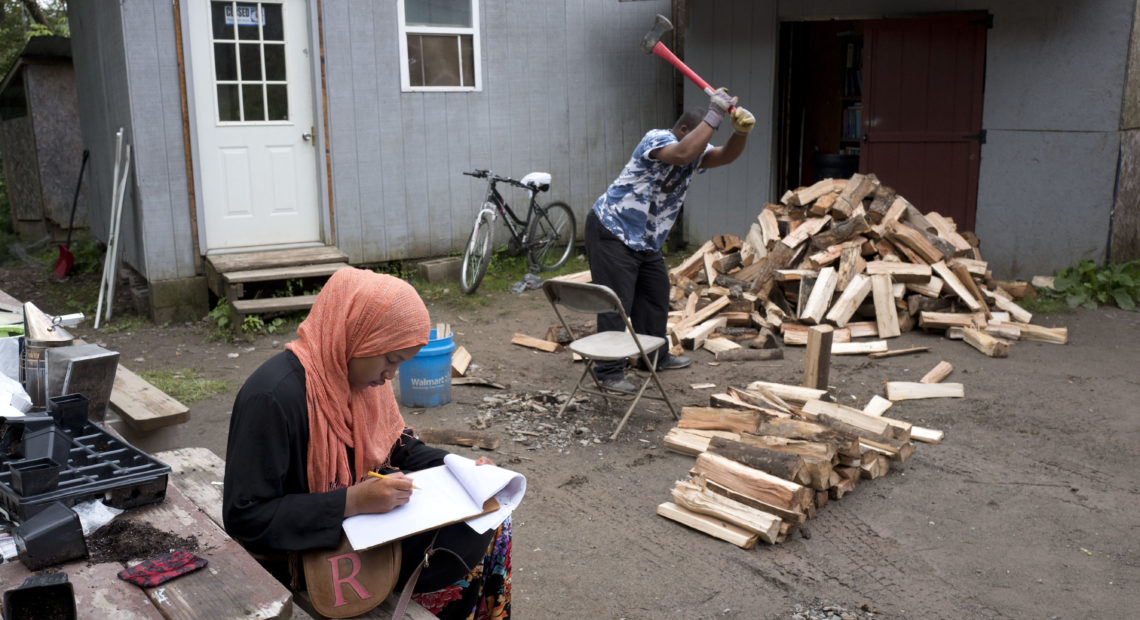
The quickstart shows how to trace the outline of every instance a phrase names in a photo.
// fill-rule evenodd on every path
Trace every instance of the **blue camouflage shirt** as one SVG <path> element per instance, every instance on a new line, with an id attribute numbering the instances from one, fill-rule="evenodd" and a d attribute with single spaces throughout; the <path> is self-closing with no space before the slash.
<path id="1" fill-rule="evenodd" d="M 655 129 L 648 132 L 637 145 L 630 159 L 617 178 L 594 204 L 593 209 L 603 226 L 633 250 L 659 250 L 679 215 L 689 184 L 705 153 L 713 147 L 707 144 L 702 156 L 683 166 L 676 166 L 653 159 L 648 155 L 654 150 L 679 141 L 670 129 Z"/>

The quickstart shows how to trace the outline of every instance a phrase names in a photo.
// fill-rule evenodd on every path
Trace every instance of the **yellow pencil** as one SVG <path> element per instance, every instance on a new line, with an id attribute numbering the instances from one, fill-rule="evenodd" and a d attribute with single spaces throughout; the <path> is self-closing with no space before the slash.
<path id="1" fill-rule="evenodd" d="M 368 475 L 379 478 L 386 479 L 391 479 L 391 477 L 386 475 L 375 472 L 369 471 Z M 413 489 L 418 489 L 420 488 L 412 484 Z"/>

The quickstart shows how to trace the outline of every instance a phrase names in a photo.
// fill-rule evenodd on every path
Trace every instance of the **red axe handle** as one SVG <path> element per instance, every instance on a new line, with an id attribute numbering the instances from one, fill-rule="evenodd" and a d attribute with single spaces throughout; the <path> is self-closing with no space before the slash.
<path id="1" fill-rule="evenodd" d="M 652 49 L 652 52 L 667 61 L 684 74 L 707 94 L 711 95 L 714 91 L 708 83 L 704 80 L 673 53 L 662 43 L 659 40 Z"/>

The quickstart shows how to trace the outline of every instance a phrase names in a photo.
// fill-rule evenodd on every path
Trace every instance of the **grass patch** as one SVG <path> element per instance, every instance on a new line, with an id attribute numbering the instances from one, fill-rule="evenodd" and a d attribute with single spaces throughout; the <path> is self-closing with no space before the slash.
<path id="1" fill-rule="evenodd" d="M 1074 309 L 1067 304 L 1064 299 L 1056 297 L 1039 294 L 1034 297 L 1026 297 L 1017 301 L 1018 305 L 1030 312 L 1036 314 L 1055 314 L 1071 312 Z"/>
<path id="2" fill-rule="evenodd" d="M 508 291 L 528 273 L 528 262 L 525 255 L 510 255 L 506 250 L 496 251 L 492 258 L 485 275 L 478 289 L 472 295 L 463 295 L 458 280 L 444 283 L 430 283 L 419 279 L 416 273 L 402 267 L 397 274 L 388 268 L 385 272 L 404 278 L 413 284 L 425 301 L 439 302 L 455 309 L 485 307 L 502 294 Z M 588 264 L 583 250 L 579 247 L 561 268 L 551 271 L 544 271 L 536 274 L 544 280 L 554 277 L 588 270 Z"/>
<path id="3" fill-rule="evenodd" d="M 227 381 L 206 379 L 198 375 L 196 371 L 188 369 L 179 370 L 149 371 L 138 372 L 139 376 L 146 380 L 157 388 L 183 404 L 188 404 L 230 391 L 230 386 Z"/>

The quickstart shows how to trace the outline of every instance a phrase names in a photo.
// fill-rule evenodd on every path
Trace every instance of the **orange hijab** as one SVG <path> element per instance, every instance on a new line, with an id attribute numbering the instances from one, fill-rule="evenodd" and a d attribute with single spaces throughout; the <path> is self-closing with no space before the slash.
<path id="1" fill-rule="evenodd" d="M 355 268 L 343 268 L 334 273 L 319 293 L 308 316 L 298 328 L 298 338 L 285 346 L 299 358 L 305 369 L 309 427 L 308 462 L 308 482 L 311 493 L 346 487 L 354 483 L 351 471 L 361 480 L 367 472 L 386 464 L 391 449 L 406 427 L 390 384 L 353 391 L 348 382 L 348 361 L 357 357 L 370 357 L 428 343 L 431 319 L 422 300 L 411 285 L 398 278 Z M 346 446 L 354 449 L 354 470 L 349 469 Z"/>

